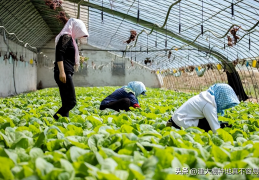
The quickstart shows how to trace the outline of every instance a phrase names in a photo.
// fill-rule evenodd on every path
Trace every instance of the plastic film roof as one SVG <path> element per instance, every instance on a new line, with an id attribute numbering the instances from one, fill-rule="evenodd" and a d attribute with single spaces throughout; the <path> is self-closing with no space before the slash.
<path id="1" fill-rule="evenodd" d="M 63 6 L 55 11 L 46 6 L 43 0 L 33 0 L 19 1 L 11 0 L 9 1 L 0 1 L 1 25 L 4 25 L 8 31 L 16 34 L 22 40 L 40 49 L 42 47 L 59 33 L 62 28 L 62 24 L 58 22 L 55 17 L 59 11 L 63 10 L 71 17 L 78 17 L 78 9 L 80 12 L 80 19 L 83 20 L 88 28 L 90 36 L 88 42 L 90 45 L 95 46 L 105 51 L 110 51 L 119 55 L 131 58 L 133 60 L 145 65 L 144 60 L 149 57 L 152 63 L 146 65 L 153 69 L 164 69 L 211 63 L 217 63 L 221 61 L 232 61 L 247 58 L 252 59 L 258 56 L 258 24 L 259 2 L 252 0 L 153 0 L 91 0 L 87 1 L 81 0 L 63 0 Z M 239 37 L 238 43 L 232 47 L 227 46 L 227 35 L 230 35 L 229 31 L 233 26 L 242 28 L 236 33 Z M 136 30 L 138 34 L 137 39 L 129 44 L 123 42 L 129 39 L 131 29 Z M 170 48 L 172 53 L 170 59 L 168 55 Z M 203 25 L 203 36 L 201 33 L 201 25 Z M 136 20 L 139 10 L 139 21 Z M 181 24 L 181 30 L 179 33 L 179 24 Z M 101 14 L 103 10 L 103 22 Z M 77 3 L 81 4 L 79 9 Z"/>
<path id="2" fill-rule="evenodd" d="M 0 26 L 4 26 L 7 31 L 11 33 L 15 33 L 18 38 L 27 43 L 38 48 L 42 46 L 50 40 L 53 36 L 51 29 L 51 24 L 50 27 L 44 19 L 43 15 L 36 9 L 34 4 L 35 2 L 34 0 L 30 1 L 16 1 L 12 0 L 8 1 L 0 1 Z M 17 40 L 14 35 L 10 35 L 9 39 Z M 3 29 L 0 29 L 0 33 L 1 31 Z M 44 5 L 43 8 L 44 10 Z"/>
<path id="3" fill-rule="evenodd" d="M 153 69 L 160 69 L 175 68 L 190 65 L 195 65 L 220 62 L 213 55 L 212 51 L 218 52 L 223 57 L 230 61 L 246 58 L 252 58 L 257 57 L 258 29 L 257 25 L 258 21 L 259 3 L 251 0 L 242 0 L 238 1 L 226 0 L 184 0 L 180 1 L 158 0 L 154 1 L 138 0 L 89 0 L 90 3 L 116 11 L 137 18 L 138 8 L 140 13 L 140 23 L 135 23 L 126 19 L 116 16 L 111 13 L 104 12 L 103 23 L 101 16 L 101 10 L 93 8 L 89 8 L 89 44 L 96 46 L 102 49 L 127 51 L 126 56 L 144 64 L 144 59 L 149 58 L 153 61 L 152 65 L 147 65 Z M 242 28 L 236 33 L 240 38 L 237 44 L 232 47 L 228 47 L 227 42 L 227 35 L 230 35 L 229 31 L 233 24 Z M 142 19 L 160 27 L 165 24 L 164 28 L 166 32 L 162 33 L 155 30 L 150 34 L 151 28 L 145 27 L 145 24 L 141 23 Z M 131 28 L 140 33 L 136 43 L 132 41 L 130 46 L 123 42 L 129 38 Z M 207 49 L 206 51 L 193 47 L 191 43 L 187 43 L 169 34 L 169 32 L 181 37 L 189 42 L 193 42 Z M 169 51 L 164 51 L 164 49 L 172 49 L 172 56 L 168 58 Z M 203 35 L 201 35 L 201 24 L 203 27 Z M 123 52 L 114 52 L 122 56 Z M 232 15 L 232 7 L 231 3 L 233 3 L 233 9 L 234 15 Z M 179 24 L 181 24 L 181 31 L 179 34 Z M 249 35 L 251 44 L 249 49 Z M 169 13 L 167 21 L 166 19 L 168 11 Z M 144 51 L 142 52 L 130 52 L 132 51 Z"/>

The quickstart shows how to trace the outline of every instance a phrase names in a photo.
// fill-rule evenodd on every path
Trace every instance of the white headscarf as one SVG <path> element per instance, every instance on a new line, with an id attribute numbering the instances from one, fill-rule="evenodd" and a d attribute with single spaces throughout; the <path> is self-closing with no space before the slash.
<path id="1" fill-rule="evenodd" d="M 73 42 L 75 49 L 75 61 L 76 71 L 78 70 L 79 64 L 79 52 L 75 39 L 81 38 L 85 36 L 87 36 L 88 38 L 89 35 L 84 23 L 81 20 L 73 18 L 70 18 L 65 25 L 61 32 L 56 36 L 55 41 L 56 46 L 58 42 L 60 37 L 65 34 L 67 34 L 71 36 L 73 40 Z"/>

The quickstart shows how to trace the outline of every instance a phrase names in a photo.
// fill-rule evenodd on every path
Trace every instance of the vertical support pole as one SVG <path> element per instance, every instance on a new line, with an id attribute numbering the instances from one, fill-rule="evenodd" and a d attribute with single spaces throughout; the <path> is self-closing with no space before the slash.
<path id="1" fill-rule="evenodd" d="M 103 0 L 102 1 L 102 9 L 101 16 L 102 24 L 104 19 L 103 16 L 104 15 L 103 8 Z"/>
<path id="2" fill-rule="evenodd" d="M 147 35 L 147 55 L 148 53 L 148 33 Z"/>
<path id="3" fill-rule="evenodd" d="M 249 35 L 249 50 L 250 52 L 251 44 L 250 34 L 250 32 Z"/>
<path id="4" fill-rule="evenodd" d="M 165 39 L 165 48 L 167 51 L 167 24 L 166 26 L 166 32 L 165 36 L 166 34 Z"/>
<path id="5" fill-rule="evenodd" d="M 155 47 L 157 47 L 157 33 L 156 31 L 156 36 Z"/>
<path id="6" fill-rule="evenodd" d="M 234 16 L 234 5 L 233 0 L 232 0 L 231 7 L 231 12 L 233 18 Z"/>
<path id="7" fill-rule="evenodd" d="M 181 32 L 181 6 L 179 1 L 179 35 Z"/>
<path id="8" fill-rule="evenodd" d="M 138 6 L 137 19 L 137 23 L 139 23 L 140 10 L 139 9 L 139 0 L 138 1 Z"/>
<path id="9" fill-rule="evenodd" d="M 203 24 L 203 0 L 202 1 L 202 18 L 201 31 L 202 36 L 204 31 Z"/>
<path id="10" fill-rule="evenodd" d="M 136 46 L 135 48 L 135 63 L 136 61 Z"/>

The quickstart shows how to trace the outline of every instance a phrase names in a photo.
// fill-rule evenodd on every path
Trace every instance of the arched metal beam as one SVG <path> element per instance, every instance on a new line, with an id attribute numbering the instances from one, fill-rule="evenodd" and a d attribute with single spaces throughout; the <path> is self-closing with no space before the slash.
<path id="1" fill-rule="evenodd" d="M 87 6 L 91 8 L 97 9 L 105 12 L 122 18 L 137 24 L 137 23 L 142 26 L 147 28 L 156 30 L 158 32 L 165 34 L 185 43 L 196 48 L 200 51 L 209 52 L 211 52 L 212 56 L 213 56 L 225 64 L 225 62 L 229 62 L 227 58 L 225 56 L 218 52 L 210 49 L 206 47 L 200 45 L 196 43 L 194 43 L 190 40 L 184 38 L 173 32 L 166 29 L 162 28 L 157 25 L 142 19 L 139 19 L 139 22 L 137 22 L 137 17 L 130 16 L 130 15 L 119 12 L 108 8 L 97 5 L 96 4 L 85 1 L 81 2 L 77 0 L 70 0 L 68 1 L 77 3 L 80 2 L 80 5 L 83 6 Z"/>

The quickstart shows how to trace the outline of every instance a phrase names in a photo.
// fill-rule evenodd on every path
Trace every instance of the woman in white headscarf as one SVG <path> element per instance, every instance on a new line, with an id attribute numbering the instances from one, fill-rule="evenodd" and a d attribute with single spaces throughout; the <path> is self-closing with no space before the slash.
<path id="1" fill-rule="evenodd" d="M 233 89 L 227 84 L 223 84 L 219 83 L 213 85 L 206 91 L 201 92 L 200 94 L 195 96 L 191 98 L 187 101 L 180 107 L 176 110 L 171 118 L 167 123 L 167 126 L 172 126 L 178 129 L 181 127 L 187 128 L 190 127 L 198 127 L 206 131 L 212 130 L 215 134 L 217 129 L 226 127 L 232 127 L 228 123 L 218 122 L 217 114 L 224 115 L 224 110 L 230 108 L 234 107 L 240 103 Z"/>
<path id="2" fill-rule="evenodd" d="M 69 111 L 75 107 L 76 103 L 76 98 L 74 86 L 72 79 L 74 72 L 74 67 L 77 72 L 79 65 L 79 53 L 77 45 L 75 39 L 85 38 L 89 36 L 86 28 L 84 24 L 81 20 L 77 19 L 71 18 L 69 20 L 65 17 L 65 13 L 61 12 L 58 17 L 65 25 L 61 32 L 57 36 L 55 40 L 56 48 L 56 54 L 54 72 L 54 78 L 59 88 L 61 98 L 62 102 L 62 106 L 56 113 L 53 117 L 57 120 L 58 118 L 57 114 L 58 114 L 64 117 L 69 117 Z"/>
<path id="3" fill-rule="evenodd" d="M 142 82 L 136 81 L 131 81 L 133 82 L 129 82 L 128 85 L 122 87 L 116 90 L 111 94 L 108 96 L 103 100 L 102 101 L 100 106 L 100 110 L 103 110 L 107 108 L 112 109 L 116 111 L 125 110 L 125 111 L 129 111 L 129 107 L 140 108 L 138 98 L 141 95 L 147 95 L 145 94 L 146 90 L 145 86 Z"/>

